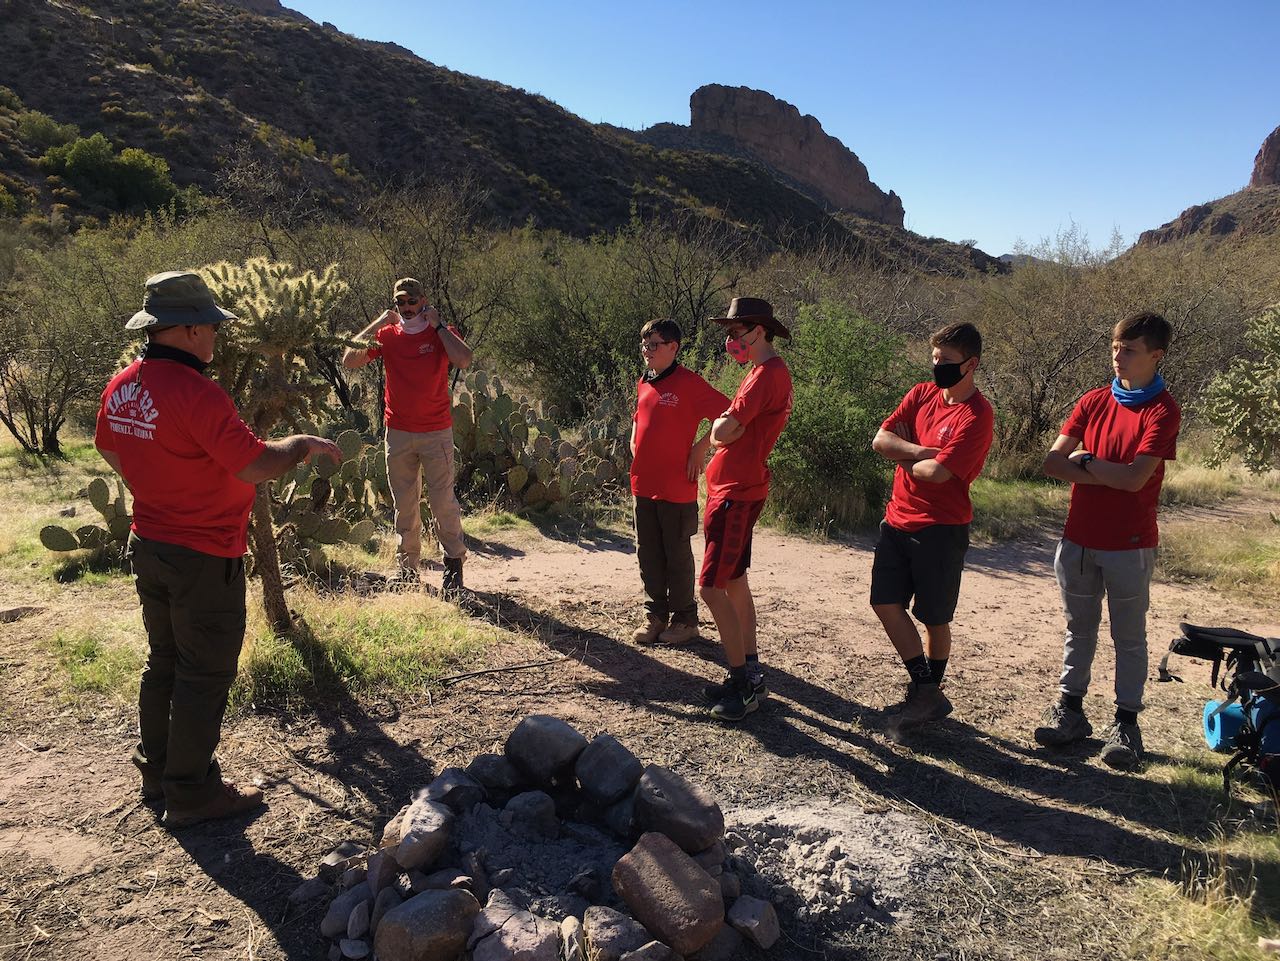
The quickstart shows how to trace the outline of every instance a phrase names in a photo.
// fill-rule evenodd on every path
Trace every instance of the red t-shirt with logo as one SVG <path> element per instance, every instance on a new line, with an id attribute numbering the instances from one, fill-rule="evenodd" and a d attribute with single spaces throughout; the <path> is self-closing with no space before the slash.
<path id="1" fill-rule="evenodd" d="M 782 358 L 775 356 L 751 369 L 742 382 L 726 414 L 735 418 L 744 428 L 743 434 L 731 444 L 717 450 L 707 469 L 708 502 L 728 499 L 747 501 L 764 500 L 768 494 L 770 475 L 766 462 L 791 413 L 793 400 L 792 383 L 788 368 Z"/>
<path id="2" fill-rule="evenodd" d="M 1102 460 L 1129 465 L 1141 454 L 1162 459 L 1144 486 L 1134 493 L 1096 484 L 1073 484 L 1064 536 L 1076 544 L 1095 550 L 1125 550 L 1156 547 L 1158 543 L 1157 506 L 1165 470 L 1163 461 L 1176 459 L 1176 445 L 1181 419 L 1180 408 L 1167 389 L 1142 405 L 1127 407 L 1116 401 L 1108 385 L 1084 394 L 1061 429 L 1061 434 L 1080 440 L 1083 448 Z"/>
<path id="3" fill-rule="evenodd" d="M 910 427 L 914 442 L 925 447 L 937 448 L 939 452 L 934 459 L 955 476 L 942 483 L 932 483 L 915 478 L 905 466 L 899 465 L 895 471 L 891 498 L 886 508 L 885 521 L 899 530 L 913 531 L 935 524 L 970 524 L 973 514 L 969 488 L 981 471 L 992 443 L 994 418 L 992 407 L 978 390 L 964 401 L 947 404 L 942 389 L 932 382 L 924 382 L 911 388 L 893 413 L 880 426 L 891 432 L 896 424 L 905 423 Z"/>
<path id="4" fill-rule="evenodd" d="M 452 426 L 451 397 L 448 380 L 449 363 L 439 332 L 430 326 L 415 334 L 406 333 L 399 323 L 382 327 L 376 334 L 377 345 L 369 347 L 368 356 L 372 359 L 383 359 L 385 378 L 385 421 L 387 426 L 398 430 L 421 433 L 446 429 Z"/>
<path id="5" fill-rule="evenodd" d="M 641 379 L 637 386 L 637 408 L 634 416 L 636 449 L 630 470 L 632 494 L 637 497 L 679 503 L 690 503 L 697 500 L 697 484 L 687 479 L 687 460 L 700 423 L 705 419 L 713 421 L 727 409 L 730 400 L 699 375 L 675 363 L 671 370 L 652 380 Z"/>
<path id="6" fill-rule="evenodd" d="M 260 456 L 266 446 L 241 419 L 230 397 L 221 387 L 191 367 L 174 360 L 154 359 L 135 362 L 111 380 L 103 393 L 94 439 L 98 449 L 115 452 L 133 496 L 133 530 L 140 537 L 185 547 L 218 557 L 233 558 L 245 555 L 248 519 L 256 488 L 234 476 Z"/>

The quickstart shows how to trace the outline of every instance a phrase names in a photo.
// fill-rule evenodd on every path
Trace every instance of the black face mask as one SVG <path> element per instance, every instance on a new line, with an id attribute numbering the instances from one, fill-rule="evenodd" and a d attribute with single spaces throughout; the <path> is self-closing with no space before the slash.
<path id="1" fill-rule="evenodd" d="M 933 365 L 933 378 L 936 385 L 942 389 L 946 389 L 954 386 L 962 380 L 964 376 L 961 369 L 965 362 L 958 363 L 941 363 Z"/>

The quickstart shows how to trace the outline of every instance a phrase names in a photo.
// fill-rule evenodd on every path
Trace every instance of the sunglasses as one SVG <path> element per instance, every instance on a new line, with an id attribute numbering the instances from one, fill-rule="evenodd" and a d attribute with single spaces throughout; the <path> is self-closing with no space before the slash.
<path id="1" fill-rule="evenodd" d="M 640 348 L 642 352 L 650 352 L 656 350 L 661 346 L 673 343 L 673 341 L 663 340 L 659 340 L 655 341 L 640 341 Z"/>
<path id="2" fill-rule="evenodd" d="M 420 303 L 420 298 L 403 298 L 397 297 L 394 303 L 398 306 L 414 306 Z"/>

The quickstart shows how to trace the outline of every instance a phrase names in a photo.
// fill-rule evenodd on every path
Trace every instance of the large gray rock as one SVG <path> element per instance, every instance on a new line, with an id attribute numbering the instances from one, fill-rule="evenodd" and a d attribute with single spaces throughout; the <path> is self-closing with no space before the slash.
<path id="1" fill-rule="evenodd" d="M 338 845 L 327 855 L 321 861 L 319 867 L 319 876 L 323 879 L 331 882 L 343 875 L 345 871 L 358 863 L 364 853 L 364 847 L 353 840 L 345 840 Z"/>
<path id="2" fill-rule="evenodd" d="M 372 901 L 366 900 L 359 903 L 352 911 L 348 919 L 347 932 L 347 938 L 353 940 L 363 939 L 369 933 Z"/>
<path id="3" fill-rule="evenodd" d="M 404 870 L 423 869 L 432 865 L 447 845 L 454 816 L 452 811 L 444 804 L 421 797 L 412 803 L 400 822 L 400 839 L 395 852 L 395 860 Z"/>
<path id="4" fill-rule="evenodd" d="M 375 898 L 384 888 L 393 886 L 400 871 L 400 867 L 394 858 L 392 850 L 382 849 L 369 856 L 366 879 Z"/>
<path id="5" fill-rule="evenodd" d="M 455 869 L 447 868 L 428 874 L 414 871 L 410 876 L 411 886 L 415 894 L 427 890 L 446 890 L 454 888 L 473 890 L 473 878 Z"/>
<path id="6" fill-rule="evenodd" d="M 419 894 L 387 912 L 380 920 L 374 940 L 374 950 L 380 961 L 455 961 L 464 949 L 475 917 L 481 906 L 469 892 L 457 890 L 445 891 L 429 891 Z"/>
<path id="7" fill-rule="evenodd" d="M 689 854 L 704 851 L 720 839 L 724 831 L 723 813 L 710 793 L 660 765 L 648 765 L 639 781 L 635 797 L 635 820 L 641 830 L 664 833 Z"/>
<path id="8" fill-rule="evenodd" d="M 475 919 L 467 945 L 468 950 L 472 952 L 472 961 L 557 961 L 559 950 L 559 929 L 554 923 L 521 909 L 502 890 L 494 889 L 485 908 Z"/>
<path id="9" fill-rule="evenodd" d="M 425 794 L 427 799 L 441 802 L 458 814 L 463 814 L 485 799 L 484 787 L 460 767 L 450 767 L 445 769 L 426 787 Z"/>
<path id="10" fill-rule="evenodd" d="M 320 929 L 322 936 L 329 938 L 335 938 L 346 934 L 350 917 L 354 909 L 363 902 L 372 899 L 372 893 L 367 882 L 363 882 L 334 898 L 321 922 Z"/>
<path id="11" fill-rule="evenodd" d="M 612 874 L 613 887 L 637 919 L 660 940 L 682 955 L 691 954 L 709 943 L 723 925 L 724 909 L 719 884 L 665 834 L 651 832 L 643 835 L 632 850 L 617 861 Z"/>
<path id="12" fill-rule="evenodd" d="M 609 734 L 600 734 L 594 738 L 579 756 L 575 764 L 575 773 L 583 792 L 592 800 L 602 805 L 610 805 L 622 799 L 633 789 L 643 773 L 643 765 L 627 748 Z"/>
<path id="13" fill-rule="evenodd" d="M 604 810 L 603 818 L 604 823 L 614 834 L 628 841 L 634 840 L 638 835 L 635 811 L 635 790 Z"/>
<path id="14" fill-rule="evenodd" d="M 500 823 L 514 834 L 531 838 L 548 838 L 553 839 L 559 836 L 560 826 L 553 799 L 543 791 L 532 791 L 517 795 L 509 801 L 499 816 Z"/>
<path id="15" fill-rule="evenodd" d="M 774 908 L 771 903 L 751 896 L 741 896 L 733 904 L 728 913 L 729 923 L 763 950 L 771 948 L 780 936 L 779 922 Z"/>
<path id="16" fill-rule="evenodd" d="M 505 745 L 505 754 L 521 773 L 541 785 L 550 784 L 557 776 L 568 772 L 587 745 L 586 738 L 563 720 L 547 715 L 531 715 L 524 718 L 509 735 Z"/>
<path id="17" fill-rule="evenodd" d="M 584 912 L 583 931 L 588 957 L 595 961 L 620 961 L 622 956 L 643 946 L 653 939 L 652 935 L 637 921 L 609 907 L 594 904 Z"/>
<path id="18" fill-rule="evenodd" d="M 466 772 L 483 787 L 495 805 L 500 805 L 523 788 L 526 783 L 523 776 L 507 757 L 497 754 L 484 754 L 475 758 L 468 766 Z"/>
<path id="19" fill-rule="evenodd" d="M 403 900 L 393 886 L 384 889 L 376 896 L 370 918 L 370 934 L 376 934 L 377 927 L 386 913 L 402 904 Z"/>
<path id="20" fill-rule="evenodd" d="M 397 846 L 401 840 L 403 821 L 413 804 L 408 804 L 401 808 L 385 825 L 379 845 L 380 849 Z"/>
<path id="21" fill-rule="evenodd" d="M 690 961 L 740 961 L 744 947 L 744 937 L 731 925 L 725 924 L 711 941 L 701 949 L 690 957 Z"/>

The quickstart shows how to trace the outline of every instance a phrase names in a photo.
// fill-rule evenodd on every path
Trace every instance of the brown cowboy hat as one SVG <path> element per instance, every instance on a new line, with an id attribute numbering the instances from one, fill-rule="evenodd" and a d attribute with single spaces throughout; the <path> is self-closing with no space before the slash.
<path id="1" fill-rule="evenodd" d="M 772 306 L 763 299 L 747 297 L 737 297 L 732 299 L 728 312 L 725 317 L 711 318 L 711 322 L 724 325 L 736 324 L 753 324 L 762 326 L 780 336 L 790 339 L 791 335 L 787 327 L 780 321 L 774 317 Z"/>

